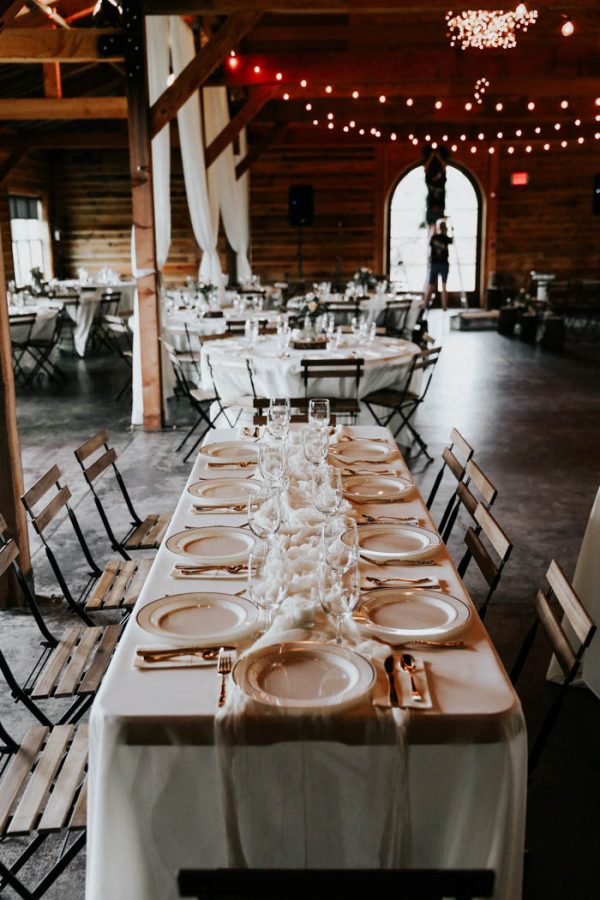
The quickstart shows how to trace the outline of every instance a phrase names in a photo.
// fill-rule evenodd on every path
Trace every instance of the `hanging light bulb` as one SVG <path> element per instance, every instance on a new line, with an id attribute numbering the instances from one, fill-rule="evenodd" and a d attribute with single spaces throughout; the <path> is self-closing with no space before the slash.
<path id="1" fill-rule="evenodd" d="M 406 103 L 407 106 L 412 107 L 414 102 L 412 98 L 408 97 L 410 98 L 407 98 Z M 600 105 L 600 98 L 596 100 L 597 105 Z"/>
<path id="2" fill-rule="evenodd" d="M 355 89 L 352 93 L 352 98 L 354 99 L 358 99 L 359 97 L 359 92 L 356 90 Z"/>
<path id="3" fill-rule="evenodd" d="M 569 37 L 574 34 L 575 28 L 573 22 L 567 18 L 563 24 L 561 28 L 561 33 L 563 37 Z"/>

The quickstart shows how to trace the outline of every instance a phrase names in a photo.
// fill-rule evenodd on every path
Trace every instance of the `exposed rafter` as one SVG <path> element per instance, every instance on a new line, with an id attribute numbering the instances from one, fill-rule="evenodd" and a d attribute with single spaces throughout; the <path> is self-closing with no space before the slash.
<path id="1" fill-rule="evenodd" d="M 67 63 L 102 62 L 115 62 L 123 59 L 123 54 L 115 50 L 110 56 L 99 56 L 97 44 L 100 37 L 118 34 L 114 29 L 30 29 L 10 28 L 0 34 L 0 63 L 44 63 L 58 61 Z"/>
<path id="2" fill-rule="evenodd" d="M 89 119 L 127 119 L 127 100 L 123 97 L 80 97 L 59 99 L 45 98 L 19 99 L 0 99 L 0 120 L 66 120 Z"/>
<path id="3" fill-rule="evenodd" d="M 207 168 L 211 165 L 226 148 L 268 102 L 275 92 L 275 87 L 263 86 L 253 90 L 249 98 L 244 105 L 236 114 L 222 131 L 215 138 L 207 148 L 205 154 L 205 164 Z"/>

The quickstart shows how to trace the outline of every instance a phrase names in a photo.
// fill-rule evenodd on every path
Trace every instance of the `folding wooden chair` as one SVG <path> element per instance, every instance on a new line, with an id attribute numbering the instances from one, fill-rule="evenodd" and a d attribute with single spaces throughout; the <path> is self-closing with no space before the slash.
<path id="1" fill-rule="evenodd" d="M 394 434 L 395 437 L 403 427 L 407 428 L 411 435 L 427 458 L 433 460 L 427 450 L 427 445 L 415 428 L 411 421 L 425 398 L 441 351 L 441 347 L 434 347 L 415 354 L 402 384 L 397 388 L 385 388 L 372 392 L 366 396 L 361 398 L 371 413 L 378 425 L 385 427 L 390 423 L 395 416 L 399 416 L 400 422 Z M 411 387 L 418 372 L 421 376 L 421 384 L 418 392 Z M 388 411 L 378 417 L 373 407 L 382 407 Z"/>
<path id="2" fill-rule="evenodd" d="M 113 341 L 107 331 L 105 320 L 107 316 L 116 317 L 121 299 L 121 292 L 108 288 L 101 295 L 97 302 L 88 340 L 95 348 L 105 347 L 110 353 L 115 352 L 115 346 Z"/>
<path id="3" fill-rule="evenodd" d="M 337 301 L 339 302 L 331 301 L 324 304 L 326 311 L 334 316 L 334 321 L 336 326 L 349 324 L 352 318 L 359 318 L 361 312 L 360 307 L 360 301 L 351 302 Z"/>
<path id="4" fill-rule="evenodd" d="M 20 744 L 10 736 L 0 721 L 0 754 L 4 757 L 0 779 L 0 845 L 4 846 L 16 838 L 31 838 L 27 845 L 10 864 L 0 860 L 0 895 L 8 884 L 24 900 L 42 897 L 84 846 L 86 841 L 86 788 L 88 745 L 88 725 L 56 725 L 52 727 L 37 725 L 29 730 Z M 44 875 L 35 887 L 27 887 L 20 872 L 28 861 L 35 858 L 48 859 L 46 840 L 57 833 L 61 838 L 58 855 L 47 867 Z"/>
<path id="5" fill-rule="evenodd" d="M 133 505 L 122 476 L 116 464 L 117 456 L 115 449 L 108 446 L 108 431 L 102 430 L 86 441 L 73 452 L 81 467 L 110 541 L 112 549 L 121 554 L 125 560 L 130 560 L 127 550 L 143 550 L 156 549 L 160 545 L 171 518 L 171 513 L 154 513 L 146 515 L 144 520 L 138 515 Z M 131 518 L 131 525 L 121 540 L 116 538 L 96 486 L 96 480 L 110 468 L 111 468 Z M 100 450 L 100 455 L 89 461 Z"/>
<path id="6" fill-rule="evenodd" d="M 473 457 L 474 449 L 456 428 L 451 428 L 450 443 L 442 452 L 442 464 L 435 478 L 426 504 L 429 510 L 432 506 L 447 469 L 459 484 L 464 477 L 466 464 Z M 438 526 L 441 534 L 456 501 L 456 491 L 454 491 L 448 501 Z"/>
<path id="7" fill-rule="evenodd" d="M 43 617 L 33 593 L 18 563 L 19 550 L 14 540 L 6 538 L 4 521 L 0 516 L 0 577 L 12 566 L 22 593 L 27 603 L 39 632 L 41 650 L 27 678 L 22 682 L 17 679 L 4 653 L 0 649 L 0 669 L 13 696 L 22 702 L 43 725 L 50 725 L 51 721 L 39 705 L 39 701 L 55 698 L 68 698 L 74 701 L 61 715 L 59 724 L 77 721 L 88 709 L 104 676 L 116 645 L 122 633 L 121 624 L 115 624 L 104 627 L 74 626 L 59 638 L 53 635 Z"/>
<path id="8" fill-rule="evenodd" d="M 334 379 L 338 382 L 343 379 L 354 383 L 354 398 L 341 398 L 329 395 L 331 408 L 339 400 L 343 399 L 348 404 L 347 411 L 336 410 L 337 415 L 348 415 L 354 423 L 359 416 L 361 408 L 358 396 L 359 387 L 364 371 L 364 358 L 323 358 L 313 359 L 307 358 L 301 360 L 301 375 L 305 390 L 305 398 L 310 399 L 309 382 L 318 379 Z"/>
<path id="9" fill-rule="evenodd" d="M 21 499 L 31 519 L 34 529 L 42 540 L 48 560 L 69 607 L 88 625 L 95 625 L 88 612 L 128 611 L 133 607 L 153 562 L 149 559 L 137 561 L 109 560 L 103 570 L 99 567 L 92 555 L 74 511 L 69 504 L 71 493 L 68 487 L 60 484 L 62 474 L 58 466 L 55 465 L 26 492 Z M 90 568 L 88 576 L 80 592 L 75 596 L 70 587 L 47 538 L 46 529 L 62 510 L 66 512 L 84 557 Z M 45 505 L 37 514 L 34 510 L 43 499 Z"/>
<path id="10" fill-rule="evenodd" d="M 481 620 L 485 617 L 488 606 L 499 584 L 505 565 L 508 560 L 513 549 L 513 545 L 494 517 L 482 503 L 478 503 L 474 512 L 475 527 L 469 525 L 464 540 L 467 548 L 457 568 L 459 575 L 464 578 L 472 557 L 487 584 L 488 590 L 478 610 Z M 482 541 L 482 535 L 490 546 L 497 558 L 497 562 Z"/>
<path id="11" fill-rule="evenodd" d="M 193 412 L 197 414 L 196 419 L 174 451 L 179 452 L 202 423 L 206 426 L 202 432 L 199 439 L 185 456 L 184 461 L 189 457 L 199 442 L 209 430 L 215 427 L 210 414 L 210 405 L 219 400 L 213 391 L 206 391 L 202 388 L 193 386 L 189 381 L 184 368 L 184 362 L 190 362 L 188 353 L 178 354 L 172 344 L 161 338 L 161 342 L 166 350 L 174 372 L 178 394 L 187 400 Z"/>
<path id="12" fill-rule="evenodd" d="M 29 384 L 37 377 L 41 378 L 44 374 L 55 383 L 63 383 L 66 377 L 64 373 L 51 357 L 60 340 L 65 317 L 64 309 L 60 309 L 55 316 L 51 335 L 47 338 L 41 337 L 30 337 L 27 349 L 34 362 L 34 365 L 25 382 Z"/>
<path id="13" fill-rule="evenodd" d="M 128 371 L 127 377 L 121 389 L 115 398 L 116 401 L 120 400 L 123 395 L 132 389 L 132 374 L 131 376 L 133 353 L 133 346 L 132 335 L 126 320 L 117 315 L 106 314 L 103 318 L 103 336 L 105 341 L 111 347 L 113 352 L 121 358 L 127 367 Z"/>
<path id="14" fill-rule="evenodd" d="M 245 380 L 246 376 L 249 390 L 230 399 L 224 399 L 218 384 L 215 372 L 218 368 L 213 365 L 209 349 L 203 345 L 203 349 L 212 386 L 219 409 L 219 413 L 214 421 L 222 414 L 230 426 L 234 426 L 244 411 L 254 413 L 256 394 L 254 366 L 250 358 L 242 356 L 237 359 L 228 358 L 226 366 L 228 373 L 237 371 Z M 235 416 L 232 423 L 227 415 L 228 411 L 233 411 Z M 201 442 L 197 441 L 194 449 Z"/>
<path id="15" fill-rule="evenodd" d="M 545 575 L 550 591 L 539 590 L 535 600 L 536 617 L 524 640 L 511 673 L 511 681 L 516 685 L 541 624 L 564 675 L 564 679 L 555 699 L 546 715 L 529 754 L 529 775 L 530 779 L 539 760 L 565 698 L 567 690 L 579 672 L 583 657 L 596 631 L 596 626 L 579 599 L 558 563 L 553 559 Z M 552 599 L 557 601 L 576 638 L 576 642 L 572 643 L 552 610 L 550 603 Z"/>
<path id="16" fill-rule="evenodd" d="M 488 510 L 492 507 L 497 497 L 497 490 L 493 484 L 478 465 L 471 459 L 466 464 L 463 479 L 458 481 L 455 493 L 450 502 L 454 499 L 454 503 L 444 528 L 441 523 L 438 529 L 442 535 L 444 542 L 448 541 L 461 508 L 464 508 L 473 520 L 477 506 L 479 502 Z"/>
<path id="17" fill-rule="evenodd" d="M 306 423 L 308 419 L 309 398 L 290 398 L 291 423 Z M 336 415 L 348 415 L 352 413 L 354 402 L 353 400 L 344 400 L 336 398 L 330 401 L 330 425 L 335 425 L 337 420 Z M 270 398 L 257 397 L 254 401 L 256 411 L 253 420 L 253 425 L 259 425 L 266 424 L 267 420 L 267 411 L 270 404 Z"/>
<path id="18" fill-rule="evenodd" d="M 407 900 L 442 900 L 448 898 L 467 900 L 492 897 L 496 874 L 491 870 L 475 869 L 469 870 L 363 869 L 202 869 L 198 870 L 181 870 L 178 875 L 179 897 L 198 897 L 202 900 L 298 900 L 307 896 L 326 897 L 373 895 L 384 897 L 401 897 Z"/>
<path id="19" fill-rule="evenodd" d="M 406 328 L 408 318 L 412 305 L 412 300 L 408 299 L 395 299 L 387 301 L 385 306 L 382 323 L 387 335 L 402 338 L 407 338 Z"/>

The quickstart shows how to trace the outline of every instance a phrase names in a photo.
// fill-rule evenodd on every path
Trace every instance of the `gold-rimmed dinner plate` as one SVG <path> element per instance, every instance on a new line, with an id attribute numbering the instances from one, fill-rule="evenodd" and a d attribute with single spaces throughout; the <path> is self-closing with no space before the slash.
<path id="1" fill-rule="evenodd" d="M 235 684 L 250 698 L 262 704 L 292 712 L 303 712 L 346 708 L 367 698 L 375 681 L 375 671 L 370 661 L 353 650 L 344 646 L 314 641 L 298 641 L 271 645 L 252 651 L 240 658 L 234 666 L 232 674 Z"/>
<path id="2" fill-rule="evenodd" d="M 191 565 L 232 565 L 244 562 L 255 545 L 257 539 L 248 529 L 232 526 L 217 525 L 193 528 L 171 535 L 166 542 L 166 547 L 172 552 L 189 560 Z"/>
<path id="3" fill-rule="evenodd" d="M 249 496 L 261 489 L 261 482 L 241 477 L 219 477 L 194 483 L 188 487 L 188 492 L 200 500 L 200 504 L 209 508 L 214 506 L 237 505 L 246 504 Z"/>
<path id="4" fill-rule="evenodd" d="M 397 446 L 385 443 L 359 439 L 351 441 L 334 443 L 330 446 L 329 451 L 330 455 L 335 459 L 343 463 L 368 463 L 387 462 L 398 450 Z"/>
<path id="5" fill-rule="evenodd" d="M 374 474 L 372 475 L 358 475 L 347 477 L 344 481 L 344 495 L 348 500 L 359 503 L 378 502 L 390 502 L 403 499 L 414 490 L 414 485 L 410 480 L 397 476 L 380 475 Z"/>
<path id="6" fill-rule="evenodd" d="M 402 588 L 382 588 L 363 595 L 364 600 L 354 614 L 355 620 L 364 634 L 393 643 L 400 643 L 412 640 L 425 640 L 448 639 L 462 631 L 470 623 L 471 613 L 468 605 L 460 599 L 435 590 Z"/>
<path id="7" fill-rule="evenodd" d="M 402 524 L 370 524 L 361 526 L 358 532 L 359 553 L 365 558 L 383 561 L 390 559 L 413 561 L 427 558 L 437 552 L 442 545 L 441 537 L 436 533 L 428 529 L 416 525 Z M 352 539 L 351 532 L 346 532 L 341 539 L 346 543 Z"/>
<path id="8" fill-rule="evenodd" d="M 243 463 L 256 464 L 258 461 L 258 451 L 255 445 L 251 444 L 247 441 L 228 441 L 205 444 L 201 447 L 199 451 L 200 456 L 209 461 L 221 463 L 238 464 Z"/>
<path id="9" fill-rule="evenodd" d="M 219 592 L 188 592 L 159 598 L 143 606 L 136 614 L 136 623 L 145 631 L 153 636 L 180 646 L 199 644 L 205 647 L 230 645 L 252 633 L 255 629 L 258 618 L 258 608 L 246 598 Z"/>

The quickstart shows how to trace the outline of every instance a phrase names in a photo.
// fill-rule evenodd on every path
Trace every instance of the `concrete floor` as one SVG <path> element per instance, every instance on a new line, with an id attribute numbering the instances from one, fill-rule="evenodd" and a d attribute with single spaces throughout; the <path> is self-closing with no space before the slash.
<path id="1" fill-rule="evenodd" d="M 588 515 L 600 480 L 600 357 L 597 344 L 573 343 L 559 356 L 491 332 L 468 333 L 452 332 L 439 312 L 431 314 L 430 329 L 444 347 L 426 404 L 419 416 L 419 427 L 437 461 L 452 426 L 456 425 L 476 448 L 477 460 L 500 491 L 494 512 L 516 546 L 486 621 L 504 664 L 509 668 L 532 615 L 532 599 L 553 556 L 571 576 Z M 103 562 L 111 555 L 98 517 L 73 456 L 73 449 L 97 430 L 106 426 L 119 455 L 119 465 L 140 512 L 169 510 L 176 501 L 189 468 L 174 451 L 181 434 L 179 430 L 148 434 L 128 429 L 128 398 L 116 403 L 111 399 L 119 390 L 125 373 L 120 362 L 113 359 L 74 360 L 64 357 L 61 364 L 68 374 L 67 384 L 60 390 L 46 385 L 19 393 L 18 405 L 26 487 L 57 461 L 73 493 L 73 503 L 95 555 Z M 600 701 L 585 689 L 571 691 L 529 793 L 525 900 L 592 899 L 600 893 L 594 870 L 600 848 Z M 557 690 L 543 680 L 550 652 L 539 640 L 519 687 L 531 735 Z M 34 629 L 29 617 L 18 611 L 1 613 L 2 645 L 17 672 L 25 672 Z M 68 900 L 83 897 L 85 854 L 81 854 L 46 896 Z M 53 537 L 75 582 L 86 571 L 67 523 L 58 521 Z M 0 717 L 12 733 L 19 737 L 32 720 L 15 706 L 4 690 L 0 695 Z M 56 593 L 56 585 L 37 540 L 31 536 L 36 588 L 40 593 Z M 425 496 L 438 468 L 417 458 L 412 468 Z M 45 608 L 58 633 L 69 619 L 60 603 L 49 603 Z M 482 590 L 482 581 L 470 569 L 465 580 L 476 600 Z M 108 507 L 118 520 L 122 510 L 117 492 L 107 491 Z M 184 404 L 172 404 L 172 420 L 183 425 L 189 416 Z M 453 538 L 449 547 L 458 561 L 461 554 L 460 537 Z M 434 508 L 441 511 L 447 491 L 444 487 Z M 457 525 L 455 536 L 465 532 Z"/>

